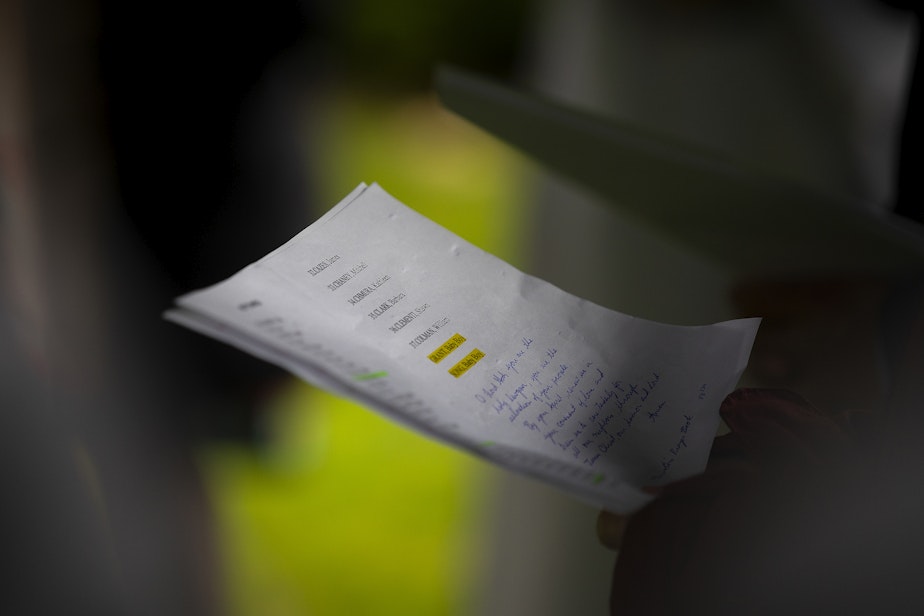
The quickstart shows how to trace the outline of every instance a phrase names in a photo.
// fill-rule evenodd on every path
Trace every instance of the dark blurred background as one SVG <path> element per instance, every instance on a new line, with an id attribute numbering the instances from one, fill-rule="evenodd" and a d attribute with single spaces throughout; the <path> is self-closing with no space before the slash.
<path id="1" fill-rule="evenodd" d="M 430 84 L 437 63 L 453 64 L 774 169 L 780 174 L 877 208 L 920 217 L 902 148 L 911 148 L 917 124 L 905 124 L 918 29 L 910 8 L 872 1 L 826 2 L 462 0 L 134 4 L 105 0 L 0 0 L 0 206 L 3 259 L 0 293 L 2 484 L 3 607 L 10 613 L 293 614 L 547 614 L 604 612 L 613 556 L 595 543 L 592 508 L 401 431 L 359 408 L 294 382 L 277 370 L 160 320 L 172 297 L 223 278 L 287 240 L 361 181 L 376 181 L 405 202 L 491 252 L 578 295 L 638 316 L 677 323 L 708 323 L 739 314 L 729 290 L 736 283 L 725 269 L 622 216 L 619 209 L 544 169 L 440 108 Z M 870 349 L 825 342 L 809 366 L 752 376 L 800 384 L 833 406 L 844 375 L 877 371 Z M 867 322 L 880 306 L 858 300 L 853 318 Z M 879 405 L 882 395 L 875 383 L 863 391 L 863 405 Z M 798 356 L 808 339 L 797 336 L 778 356 Z"/>

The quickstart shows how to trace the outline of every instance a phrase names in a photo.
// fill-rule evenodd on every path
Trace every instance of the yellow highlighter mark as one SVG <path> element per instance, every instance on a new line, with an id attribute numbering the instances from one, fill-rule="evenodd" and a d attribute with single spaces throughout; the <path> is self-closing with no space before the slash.
<path id="1" fill-rule="evenodd" d="M 457 333 L 427 356 L 433 363 L 438 363 L 465 342 L 466 338 Z"/>
<path id="2" fill-rule="evenodd" d="M 473 350 L 454 366 L 447 371 L 455 378 L 459 378 L 485 356 L 485 354 L 477 348 Z"/>

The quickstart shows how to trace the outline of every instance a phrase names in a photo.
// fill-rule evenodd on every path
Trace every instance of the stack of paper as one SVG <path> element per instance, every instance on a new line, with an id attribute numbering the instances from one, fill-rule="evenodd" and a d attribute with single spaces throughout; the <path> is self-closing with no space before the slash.
<path id="1" fill-rule="evenodd" d="M 376 186 L 361 185 L 325 215 L 280 248 L 220 284 L 181 297 L 167 318 L 278 364 L 311 383 L 356 400 L 426 434 L 509 468 L 552 483 L 595 505 L 628 513 L 651 498 L 640 488 L 668 483 L 703 471 L 718 424 L 718 408 L 745 368 L 759 319 L 745 319 L 698 327 L 670 326 L 624 315 L 581 299 L 519 271 L 413 211 Z"/>

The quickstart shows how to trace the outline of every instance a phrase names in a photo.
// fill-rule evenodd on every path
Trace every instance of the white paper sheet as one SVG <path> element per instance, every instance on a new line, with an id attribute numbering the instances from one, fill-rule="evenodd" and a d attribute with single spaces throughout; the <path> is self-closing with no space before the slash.
<path id="1" fill-rule="evenodd" d="M 220 284 L 181 297 L 166 317 L 279 365 L 311 383 L 352 398 L 418 430 L 506 467 L 552 483 L 595 505 L 624 513 L 634 510 L 650 499 L 640 488 L 671 482 L 703 471 L 719 420 L 718 408 L 744 370 L 760 319 L 744 319 L 697 327 L 670 326 L 628 316 L 585 301 L 510 266 L 413 211 L 376 186 L 361 185 L 325 215 L 280 248 Z"/>

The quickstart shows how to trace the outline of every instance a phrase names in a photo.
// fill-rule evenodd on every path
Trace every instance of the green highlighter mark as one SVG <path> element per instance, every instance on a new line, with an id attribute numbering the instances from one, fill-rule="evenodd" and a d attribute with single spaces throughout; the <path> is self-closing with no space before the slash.
<path id="1" fill-rule="evenodd" d="M 602 474 L 598 474 L 593 478 L 592 482 L 595 486 L 601 483 L 605 478 L 606 477 Z"/>
<path id="2" fill-rule="evenodd" d="M 388 373 L 385 371 L 378 371 L 380 372 L 375 372 L 364 374 L 354 376 L 354 379 L 360 381 L 366 381 L 381 378 L 388 376 Z"/>

